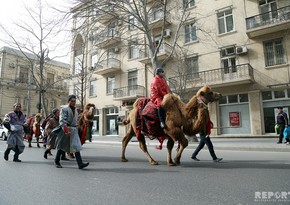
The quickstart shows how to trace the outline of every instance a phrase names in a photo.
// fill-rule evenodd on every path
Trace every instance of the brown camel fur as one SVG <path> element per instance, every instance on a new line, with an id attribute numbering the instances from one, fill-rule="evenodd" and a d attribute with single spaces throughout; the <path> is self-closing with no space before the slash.
<path id="1" fill-rule="evenodd" d="M 81 139 L 82 144 L 86 143 L 85 142 L 85 140 L 91 140 L 91 136 L 83 136 L 86 137 L 82 139 L 82 137 L 85 126 L 85 124 L 88 129 L 91 129 L 92 124 L 95 112 L 96 109 L 95 104 L 89 103 L 85 105 L 82 113 L 79 114 L 78 119 L 78 132 Z"/>
<path id="2" fill-rule="evenodd" d="M 203 114 L 203 110 L 209 102 L 215 101 L 219 99 L 220 94 L 212 92 L 212 91 L 208 86 L 204 86 L 199 90 L 195 96 L 193 96 L 189 103 L 185 104 L 174 94 L 168 94 L 164 97 L 162 102 L 162 106 L 166 112 L 166 118 L 165 122 L 166 126 L 164 130 L 165 136 L 168 140 L 167 145 L 167 163 L 170 167 L 180 163 L 181 156 L 183 151 L 188 145 L 188 141 L 184 134 L 199 133 L 199 125 L 201 128 L 201 123 L 205 121 Z M 127 119 L 123 120 L 122 124 L 127 125 L 131 123 L 128 131 L 122 141 L 122 154 L 121 159 L 124 163 L 128 161 L 125 156 L 126 148 L 129 142 L 132 138 L 137 132 L 136 127 L 136 118 L 138 98 L 133 105 L 133 108 L 128 115 Z M 148 152 L 145 140 L 145 137 L 142 133 L 141 136 L 138 138 L 140 147 L 143 151 L 147 157 L 150 164 L 155 165 L 159 163 L 154 160 Z M 173 163 L 172 156 L 172 151 L 175 141 L 178 141 L 179 146 Z"/>

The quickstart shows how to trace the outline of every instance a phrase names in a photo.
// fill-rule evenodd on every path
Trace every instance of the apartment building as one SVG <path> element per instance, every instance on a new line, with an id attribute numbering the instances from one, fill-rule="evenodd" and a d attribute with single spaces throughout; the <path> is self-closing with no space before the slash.
<path id="1" fill-rule="evenodd" d="M 0 118 L 2 119 L 4 115 L 12 110 L 14 103 L 18 102 L 22 104 L 22 110 L 27 116 L 40 112 L 45 116 L 50 113 L 53 108 L 57 108 L 67 103 L 68 90 L 67 81 L 70 74 L 70 65 L 58 61 L 46 59 L 46 63 L 44 64 L 42 85 L 41 90 L 39 85 L 36 84 L 40 82 L 39 74 L 39 70 L 36 56 L 32 54 L 8 47 L 2 47 L 0 50 Z"/>
<path id="2" fill-rule="evenodd" d="M 70 10 L 74 15 L 72 53 L 71 63 L 73 75 L 85 69 L 88 74 L 87 83 L 89 88 L 86 92 L 86 102 L 95 103 L 98 109 L 94 123 L 94 133 L 101 135 L 124 135 L 126 128 L 117 126 L 118 117 L 124 117 L 132 107 L 132 103 L 139 97 L 148 97 L 150 81 L 153 77 L 154 69 L 154 59 L 152 62 L 152 46 L 158 47 L 156 58 L 159 63 L 166 59 L 165 69 L 168 82 L 172 91 L 180 94 L 185 102 L 195 94 L 196 90 L 207 83 L 215 91 L 222 93 L 223 97 L 219 102 L 210 105 L 211 118 L 216 128 L 212 134 L 216 136 L 251 136 L 274 135 L 275 117 L 277 113 L 277 106 L 283 106 L 289 117 L 290 97 L 289 79 L 290 11 L 290 2 L 286 0 L 175 0 L 161 1 L 140 0 L 127 2 L 143 4 L 147 9 L 149 17 L 146 25 L 140 23 L 137 16 L 124 12 L 131 7 L 127 5 L 119 6 L 124 1 L 85 1 Z M 70 89 L 75 92 L 80 85 L 78 81 L 71 81 Z M 152 38 L 148 39 L 144 33 L 140 32 L 140 28 L 144 31 L 149 28 Z M 181 86 L 183 91 L 179 93 Z"/>

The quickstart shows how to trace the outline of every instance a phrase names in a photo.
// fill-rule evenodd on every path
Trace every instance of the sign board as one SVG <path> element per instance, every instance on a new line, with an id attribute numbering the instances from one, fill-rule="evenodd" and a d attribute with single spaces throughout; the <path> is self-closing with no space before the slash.
<path id="1" fill-rule="evenodd" d="M 229 118 L 230 126 L 240 126 L 240 119 L 241 121 L 240 116 L 240 112 L 229 112 Z"/>

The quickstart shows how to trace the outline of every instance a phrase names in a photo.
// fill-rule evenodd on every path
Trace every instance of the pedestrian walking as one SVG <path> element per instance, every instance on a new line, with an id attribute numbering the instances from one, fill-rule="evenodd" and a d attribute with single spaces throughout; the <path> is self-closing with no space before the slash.
<path id="1" fill-rule="evenodd" d="M 59 122 L 60 122 L 58 129 L 54 129 L 54 132 L 58 132 L 56 140 L 56 145 L 57 153 L 55 159 L 55 166 L 58 168 L 62 168 L 60 161 L 61 155 L 63 151 L 76 154 L 75 155 L 75 156 L 78 166 L 79 169 L 83 169 L 89 165 L 89 163 L 83 163 L 80 151 L 82 147 L 78 133 L 77 125 L 78 113 L 75 106 L 76 104 L 76 96 L 74 95 L 69 95 L 68 98 L 68 105 L 62 108 L 60 112 Z"/>
<path id="2" fill-rule="evenodd" d="M 208 115 L 206 119 L 208 120 L 205 123 L 204 127 L 199 133 L 200 137 L 200 141 L 199 144 L 196 149 L 193 153 L 191 157 L 192 159 L 196 161 L 200 161 L 201 160 L 197 158 L 198 153 L 202 150 L 205 144 L 207 145 L 209 152 L 214 162 L 218 162 L 222 161 L 223 158 L 218 158 L 215 153 L 213 144 L 212 143 L 210 138 L 211 130 L 213 126 L 213 124 L 210 119 L 208 109 L 207 111 L 206 109 L 205 114 Z"/>
<path id="3" fill-rule="evenodd" d="M 51 152 L 52 149 L 54 149 L 55 145 L 56 136 L 54 132 L 52 132 L 53 129 L 59 126 L 59 120 L 60 110 L 56 108 L 54 109 L 53 109 L 50 115 L 45 120 L 47 121 L 45 125 L 44 132 L 47 137 L 46 148 L 45 152 L 44 153 L 44 158 L 47 159 L 48 155 L 52 155 Z M 62 151 L 61 156 L 61 160 L 68 160 L 70 159 L 66 158 L 65 153 L 66 152 Z"/>
<path id="4" fill-rule="evenodd" d="M 288 128 L 288 118 L 287 114 L 283 111 L 283 107 L 277 107 L 278 111 L 278 113 L 276 119 L 277 123 L 279 126 L 279 139 L 277 143 L 278 144 L 282 143 L 283 139 L 284 135 L 283 137 L 284 130 L 287 126 Z"/>
<path id="5" fill-rule="evenodd" d="M 20 158 L 19 160 L 19 156 L 24 150 L 25 146 L 23 142 L 23 138 L 24 126 L 23 128 L 26 119 L 25 115 L 22 113 L 21 108 L 21 104 L 16 102 L 13 106 L 13 111 L 10 112 L 6 114 L 3 121 L 3 125 L 7 128 L 9 132 L 7 142 L 7 148 L 4 153 L 4 159 L 8 162 L 10 150 L 11 151 L 12 150 L 15 152 L 13 160 L 15 162 L 21 162 Z"/>

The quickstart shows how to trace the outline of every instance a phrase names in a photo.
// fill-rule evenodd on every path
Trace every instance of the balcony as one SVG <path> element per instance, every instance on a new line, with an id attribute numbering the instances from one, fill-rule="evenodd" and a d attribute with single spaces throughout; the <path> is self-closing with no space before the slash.
<path id="1" fill-rule="evenodd" d="M 117 72 L 121 71 L 121 64 L 120 60 L 114 58 L 110 58 L 100 62 L 95 66 L 94 71 L 95 74 L 104 75 L 114 72 Z"/>
<path id="2" fill-rule="evenodd" d="M 288 6 L 273 11 L 264 13 L 254 16 L 247 18 L 246 17 L 246 22 L 247 34 L 249 38 L 253 38 L 259 36 L 272 33 L 283 30 L 286 30 L 290 28 L 290 6 Z"/>
<path id="3" fill-rule="evenodd" d="M 234 67 L 216 69 L 195 73 L 169 78 L 169 83 L 171 90 L 175 90 L 182 85 L 186 85 L 188 88 L 192 88 L 201 87 L 207 84 L 213 87 L 221 87 L 239 85 L 253 83 L 254 79 L 253 69 L 250 64 L 241 64 L 243 65 L 238 65 Z"/>
<path id="4" fill-rule="evenodd" d="M 94 38 L 96 38 L 96 42 L 95 43 L 97 47 L 102 48 L 106 48 L 111 46 L 117 43 L 121 42 L 121 38 L 119 32 L 113 29 L 111 30 L 106 31 L 108 32 L 103 32 L 99 34 Z"/>
<path id="5" fill-rule="evenodd" d="M 114 88 L 113 99 L 116 100 L 120 101 L 123 100 L 134 100 L 140 97 L 144 97 L 146 93 L 145 88 L 144 86 L 136 85 L 132 86 L 123 87 L 115 89 Z"/>
<path id="6" fill-rule="evenodd" d="M 172 47 L 171 49 L 171 45 L 165 42 L 165 43 L 162 44 L 164 45 L 161 45 L 157 54 L 157 58 L 160 62 L 161 61 L 167 58 L 170 54 Z M 144 64 L 149 64 L 151 63 L 151 59 L 145 50 L 140 50 L 139 55 L 138 61 Z"/>
<path id="7" fill-rule="evenodd" d="M 102 9 L 96 11 L 96 19 L 94 19 L 98 22 L 103 23 L 101 24 L 106 24 L 116 17 L 116 13 L 114 5 L 110 5 L 102 7 Z"/>
<path id="8" fill-rule="evenodd" d="M 163 23 L 164 14 L 160 13 L 162 14 L 156 15 L 157 14 L 152 14 L 149 19 L 149 25 L 148 25 L 150 29 L 163 28 L 161 27 L 167 26 L 171 24 L 171 16 L 168 12 L 166 15 L 165 23 L 164 21 Z"/>

